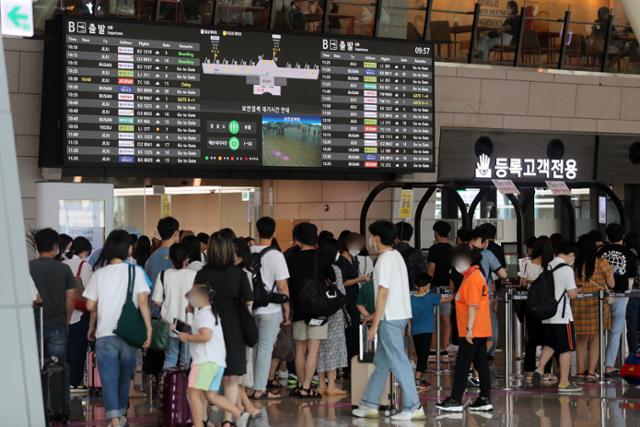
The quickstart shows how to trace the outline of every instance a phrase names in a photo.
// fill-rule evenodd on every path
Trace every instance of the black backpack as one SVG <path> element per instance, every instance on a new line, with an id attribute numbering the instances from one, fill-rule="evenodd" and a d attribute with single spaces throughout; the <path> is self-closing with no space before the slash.
<path id="1" fill-rule="evenodd" d="M 322 277 L 318 269 L 318 257 L 317 255 L 314 264 L 314 270 L 311 276 L 303 280 L 300 287 L 298 303 L 304 303 L 303 311 L 310 318 L 327 318 L 344 307 L 347 302 L 347 297 L 339 290 L 335 284 L 326 282 Z"/>
<path id="2" fill-rule="evenodd" d="M 265 285 L 262 279 L 261 274 L 262 258 L 269 252 L 277 249 L 272 247 L 267 247 L 260 252 L 252 254 L 252 261 L 253 275 L 252 279 L 253 291 L 253 308 L 254 310 L 258 308 L 265 307 L 271 302 L 270 294 L 274 292 L 275 286 L 275 281 L 272 288 L 269 292 L 265 289 Z"/>
<path id="3" fill-rule="evenodd" d="M 555 298 L 555 289 L 554 272 L 563 267 L 570 267 L 567 263 L 562 263 L 552 268 L 548 266 L 531 284 L 528 291 L 527 308 L 527 312 L 532 316 L 536 317 L 540 320 L 545 320 L 553 317 L 556 313 L 558 304 L 562 301 L 564 302 L 562 317 L 565 315 L 566 301 L 566 293 L 565 291 L 557 301 Z"/>

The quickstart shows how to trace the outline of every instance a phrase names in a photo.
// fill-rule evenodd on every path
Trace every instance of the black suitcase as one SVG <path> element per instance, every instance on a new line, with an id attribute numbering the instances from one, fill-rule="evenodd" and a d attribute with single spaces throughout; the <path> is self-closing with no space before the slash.
<path id="1" fill-rule="evenodd" d="M 40 306 L 40 347 L 41 369 L 41 381 L 43 393 L 44 409 L 47 422 L 56 421 L 68 421 L 70 416 L 70 374 L 68 364 L 59 362 L 55 358 L 45 361 L 44 357 L 43 308 Z"/>

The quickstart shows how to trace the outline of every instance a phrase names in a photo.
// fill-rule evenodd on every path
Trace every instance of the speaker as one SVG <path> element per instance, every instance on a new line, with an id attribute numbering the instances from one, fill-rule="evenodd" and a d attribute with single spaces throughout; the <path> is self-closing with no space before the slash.
<path id="1" fill-rule="evenodd" d="M 547 155 L 549 159 L 554 159 L 558 160 L 563 158 L 565 153 L 565 149 L 564 144 L 560 139 L 555 138 L 550 140 L 547 146 Z"/>
<path id="2" fill-rule="evenodd" d="M 476 157 L 480 157 L 480 155 L 484 154 L 491 157 L 493 150 L 493 142 L 490 137 L 484 136 L 480 136 L 477 140 L 475 144 L 474 149 Z"/>
<path id="3" fill-rule="evenodd" d="M 632 164 L 640 164 L 640 141 L 636 141 L 631 144 L 629 150 L 629 158 Z"/>

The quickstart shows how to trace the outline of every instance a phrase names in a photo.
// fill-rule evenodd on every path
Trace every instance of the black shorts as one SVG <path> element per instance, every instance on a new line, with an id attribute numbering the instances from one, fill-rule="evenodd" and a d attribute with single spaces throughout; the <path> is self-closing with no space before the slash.
<path id="1" fill-rule="evenodd" d="M 559 354 L 572 351 L 575 351 L 575 341 L 576 343 L 574 324 L 571 322 L 567 324 L 544 324 L 543 327 L 545 328 L 543 345 L 553 349 Z"/>

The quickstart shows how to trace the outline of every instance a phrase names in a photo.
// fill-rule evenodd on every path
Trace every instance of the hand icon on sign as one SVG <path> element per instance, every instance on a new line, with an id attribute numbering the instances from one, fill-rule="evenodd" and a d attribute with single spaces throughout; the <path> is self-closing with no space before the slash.
<path id="1" fill-rule="evenodd" d="M 475 178 L 492 178 L 492 172 L 490 166 L 491 159 L 487 154 L 482 154 L 478 157 L 478 161 L 476 167 Z"/>

